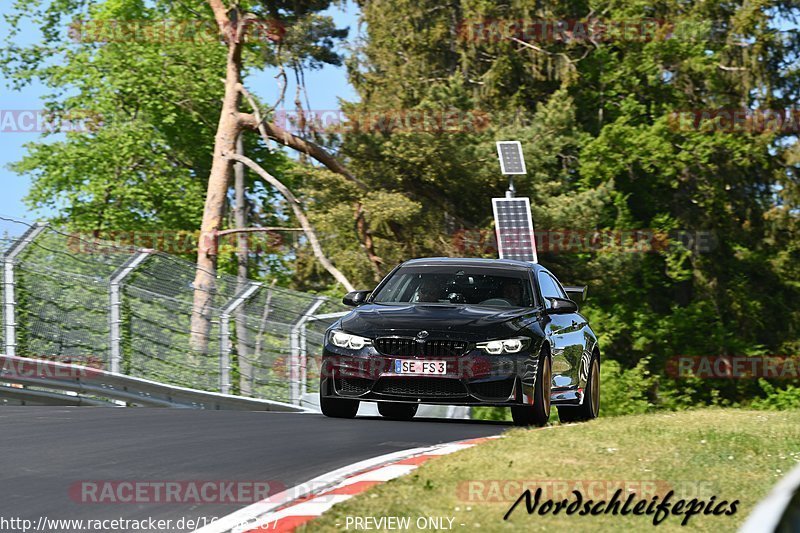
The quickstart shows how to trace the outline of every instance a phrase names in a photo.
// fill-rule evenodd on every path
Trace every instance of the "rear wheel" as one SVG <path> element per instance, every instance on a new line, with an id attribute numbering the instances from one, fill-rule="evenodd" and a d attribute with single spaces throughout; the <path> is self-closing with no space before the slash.
<path id="1" fill-rule="evenodd" d="M 411 420 L 417 412 L 418 405 L 416 404 L 392 403 L 378 402 L 378 411 L 383 417 L 394 420 Z"/>
<path id="2" fill-rule="evenodd" d="M 547 424 L 550 415 L 552 378 L 551 363 L 548 352 L 544 350 L 541 355 L 537 371 L 536 384 L 535 382 L 533 405 L 526 405 L 511 407 L 512 418 L 516 426 L 543 426 Z"/>
<path id="3" fill-rule="evenodd" d="M 321 393 L 320 398 L 320 405 L 322 413 L 327 417 L 342 418 L 354 418 L 358 410 L 360 401 L 356 400 L 324 397 Z"/>
<path id="4" fill-rule="evenodd" d="M 563 422 L 577 422 L 590 420 L 596 418 L 599 413 L 600 384 L 599 379 L 599 361 L 596 355 L 593 356 L 589 366 L 589 375 L 587 379 L 587 384 L 586 393 L 581 406 L 558 406 L 559 419 Z"/>

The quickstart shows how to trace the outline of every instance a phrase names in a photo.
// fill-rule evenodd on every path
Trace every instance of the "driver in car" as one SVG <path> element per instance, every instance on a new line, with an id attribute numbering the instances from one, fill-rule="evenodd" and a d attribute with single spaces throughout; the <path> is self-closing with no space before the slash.
<path id="1" fill-rule="evenodd" d="M 441 291 L 441 287 L 435 278 L 426 277 L 422 279 L 416 290 L 416 292 L 412 299 L 413 302 L 438 302 Z"/>
<path id="2" fill-rule="evenodd" d="M 503 282 L 502 289 L 502 298 L 508 301 L 514 306 L 520 306 L 522 299 L 522 288 L 518 281 L 512 280 L 507 280 Z"/>

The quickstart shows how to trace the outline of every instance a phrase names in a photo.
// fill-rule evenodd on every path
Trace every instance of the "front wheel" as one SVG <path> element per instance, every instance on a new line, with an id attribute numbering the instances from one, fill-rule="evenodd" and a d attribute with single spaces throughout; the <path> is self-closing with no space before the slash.
<path id="1" fill-rule="evenodd" d="M 599 413 L 600 381 L 599 380 L 599 361 L 597 356 L 593 356 L 589 368 L 589 375 L 587 379 L 587 387 L 585 396 L 583 400 L 583 404 L 579 406 L 558 406 L 559 420 L 564 423 L 585 421 L 593 419 L 597 417 Z"/>
<path id="2" fill-rule="evenodd" d="M 338 418 L 354 418 L 358 410 L 360 401 L 356 400 L 324 397 L 321 393 L 320 398 L 320 407 L 324 416 Z"/>
<path id="3" fill-rule="evenodd" d="M 511 407 L 512 418 L 516 426 L 545 426 L 550 418 L 552 375 L 550 357 L 546 351 L 542 352 L 538 366 L 536 382 L 534 389 L 534 398 L 533 405 L 526 405 Z"/>
<path id="4" fill-rule="evenodd" d="M 395 420 L 411 420 L 417 412 L 418 405 L 416 404 L 392 403 L 378 402 L 378 411 L 384 418 Z"/>

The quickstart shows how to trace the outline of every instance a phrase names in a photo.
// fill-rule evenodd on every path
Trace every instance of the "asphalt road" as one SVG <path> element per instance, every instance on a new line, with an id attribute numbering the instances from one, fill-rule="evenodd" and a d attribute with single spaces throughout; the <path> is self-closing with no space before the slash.
<path id="1" fill-rule="evenodd" d="M 258 412 L 72 407 L 0 407 L 0 531 L 22 531 L 2 519 L 20 518 L 38 524 L 41 516 L 50 519 L 173 519 L 172 531 L 191 530 L 177 527 L 179 519 L 209 520 L 246 506 L 250 482 L 268 482 L 277 490 L 291 487 L 327 472 L 361 460 L 404 449 L 497 434 L 510 427 L 504 424 L 461 420 L 420 419 L 409 422 L 398 422 L 369 417 L 352 420 L 329 419 L 319 415 Z M 213 493 L 198 504 L 186 491 L 204 481 L 223 483 L 238 481 L 237 490 L 245 490 L 244 496 L 234 496 L 240 503 L 218 503 Z M 152 487 L 163 482 L 181 482 L 180 503 L 171 502 L 165 492 L 158 496 Z M 136 503 L 119 502 L 133 494 L 122 482 L 151 487 Z M 51 527 L 47 531 L 76 531 L 80 529 Z"/>

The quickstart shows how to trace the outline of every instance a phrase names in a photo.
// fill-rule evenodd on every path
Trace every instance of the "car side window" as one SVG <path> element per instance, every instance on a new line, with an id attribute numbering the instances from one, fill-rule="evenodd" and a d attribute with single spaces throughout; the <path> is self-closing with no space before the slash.
<path id="1" fill-rule="evenodd" d="M 561 284 L 553 275 L 548 276 L 552 279 L 561 298 L 568 299 L 568 297 Z"/>
<path id="2" fill-rule="evenodd" d="M 539 287 L 546 307 L 548 308 L 551 306 L 549 298 L 563 298 L 561 291 L 554 279 L 548 274 L 544 272 L 539 272 L 538 277 Z"/>

